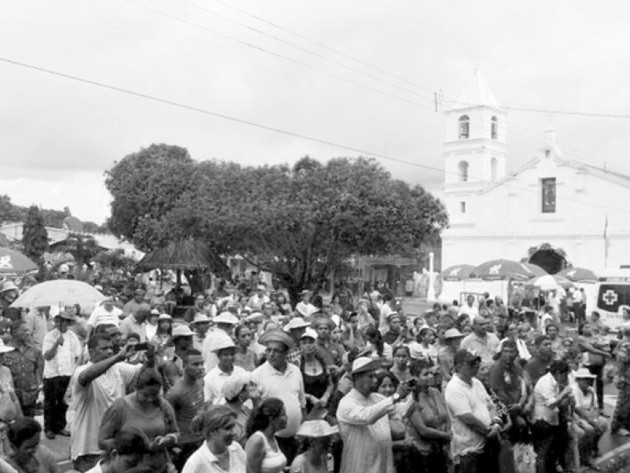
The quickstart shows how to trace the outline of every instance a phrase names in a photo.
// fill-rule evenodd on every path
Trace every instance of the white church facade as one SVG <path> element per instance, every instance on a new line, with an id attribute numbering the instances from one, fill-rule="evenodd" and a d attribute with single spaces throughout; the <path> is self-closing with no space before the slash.
<path id="1" fill-rule="evenodd" d="M 574 266 L 588 268 L 597 272 L 603 269 L 630 265 L 630 177 L 590 165 L 564 158 L 556 143 L 553 129 L 547 129 L 546 142 L 529 162 L 517 170 L 509 172 L 507 113 L 498 104 L 478 70 L 459 98 L 447 112 L 447 128 L 444 146 L 445 176 L 443 197 L 451 224 L 442 234 L 442 269 L 462 263 L 477 265 L 489 260 L 503 258 L 519 261 L 528 256 L 528 249 L 547 243 L 566 252 L 566 260 Z"/>

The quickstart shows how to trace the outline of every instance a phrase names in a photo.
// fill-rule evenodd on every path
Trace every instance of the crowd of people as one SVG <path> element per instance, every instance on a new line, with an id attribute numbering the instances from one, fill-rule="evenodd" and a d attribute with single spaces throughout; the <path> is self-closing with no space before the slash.
<path id="1" fill-rule="evenodd" d="M 246 288 L 222 284 L 213 292 L 195 294 L 192 305 L 177 313 L 168 298 L 138 284 L 128 301 L 109 296 L 88 315 L 71 305 L 51 313 L 51 307 L 11 308 L 19 290 L 11 281 L 0 285 L 0 397 L 0 472 L 49 473 L 58 471 L 52 455 L 40 443 L 40 437 L 69 436 L 74 470 L 91 473 L 156 472 L 314 473 L 501 472 L 530 471 L 540 473 L 579 471 L 580 464 L 595 467 L 598 441 L 609 425 L 615 434 L 630 436 L 630 328 L 612 344 L 596 314 L 581 319 L 579 334 L 568 334 L 553 306 L 544 309 L 535 320 L 505 306 L 500 298 L 469 296 L 463 304 L 439 305 L 421 315 L 409 316 L 391 295 L 371 292 L 356 297 L 342 285 L 327 303 L 305 290 L 294 308 L 282 292 L 275 292 L 262 283 Z M 615 356 L 619 365 L 619 403 L 612 419 L 607 419 L 603 410 L 604 365 Z M 43 425 L 34 419 L 43 408 Z"/>

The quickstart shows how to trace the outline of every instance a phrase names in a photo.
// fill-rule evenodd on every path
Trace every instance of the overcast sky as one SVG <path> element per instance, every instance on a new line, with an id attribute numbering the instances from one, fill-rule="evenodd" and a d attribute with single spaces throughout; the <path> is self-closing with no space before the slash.
<path id="1" fill-rule="evenodd" d="M 627 22 L 630 6 L 627 1 L 448 1 L 320 0 L 316 1 L 222 0 L 233 6 L 283 27 L 284 31 L 212 0 L 132 0 L 13 0 L 0 0 L 0 57 L 89 79 L 245 120 L 441 169 L 444 118 L 433 110 L 432 90 L 442 90 L 447 97 L 456 97 L 479 66 L 499 103 L 505 106 L 623 114 L 630 114 L 630 35 Z M 81 219 L 102 222 L 109 213 L 109 196 L 103 185 L 103 172 L 124 156 L 154 142 L 185 146 L 196 160 L 215 158 L 249 164 L 294 162 L 305 154 L 323 160 L 355 153 L 45 74 L 0 61 L 0 192 L 10 195 L 15 203 L 61 209 L 66 205 Z M 509 170 L 530 159 L 544 141 L 544 131 L 551 121 L 564 156 L 630 173 L 630 120 L 512 111 L 509 116 L 510 149 Z M 408 164 L 382 161 L 395 177 L 438 191 L 444 175 Z M 347 55 L 337 55 L 284 30 L 291 31 Z M 236 24 L 245 24 L 281 39 L 285 44 Z M 396 78 L 354 61 L 349 56 L 392 74 Z M 143 4 L 172 16 L 166 17 L 136 5 Z M 360 70 L 380 81 L 348 69 L 343 65 Z M 286 43 L 318 53 L 313 56 Z"/>

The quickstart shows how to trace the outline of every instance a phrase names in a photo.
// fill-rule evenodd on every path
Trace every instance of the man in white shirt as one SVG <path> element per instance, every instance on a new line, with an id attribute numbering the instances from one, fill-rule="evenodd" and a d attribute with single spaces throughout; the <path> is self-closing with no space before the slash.
<path id="1" fill-rule="evenodd" d="M 307 290 L 304 290 L 300 292 L 301 301 L 296 305 L 295 309 L 305 320 L 309 321 L 311 316 L 319 310 L 310 303 L 311 292 Z"/>
<path id="2" fill-rule="evenodd" d="M 214 348 L 216 343 L 220 342 L 226 334 L 231 337 L 235 326 L 239 323 L 239 319 L 230 312 L 226 311 L 216 316 L 213 321 L 215 325 L 214 330 L 208 332 L 205 337 L 202 348 L 206 373 L 209 373 L 218 363 L 218 359 Z"/>
<path id="3" fill-rule="evenodd" d="M 377 381 L 376 373 L 381 367 L 380 361 L 365 357 L 357 357 L 352 364 L 353 389 L 341 399 L 337 410 L 340 432 L 344 443 L 341 464 L 341 473 L 394 473 L 392 442 L 388 414 L 394 413 L 394 404 L 406 398 L 409 388 L 407 383 L 399 384 L 397 393 L 390 397 L 386 397 L 374 392 L 374 387 Z"/>
<path id="4" fill-rule="evenodd" d="M 283 401 L 287 417 L 287 427 L 276 433 L 278 444 L 287 458 L 288 464 L 292 462 L 297 452 L 297 444 L 295 436 L 298 428 L 302 421 L 306 402 L 303 378 L 300 369 L 287 361 L 287 353 L 294 345 L 293 341 L 290 336 L 281 330 L 271 330 L 266 332 L 260 337 L 259 342 L 267 347 L 265 353 L 267 361 L 252 372 L 252 380 L 259 388 L 262 400 L 273 397 Z"/>
<path id="5" fill-rule="evenodd" d="M 72 379 L 72 399 L 74 414 L 72 426 L 71 447 L 71 456 L 74 468 L 80 472 L 84 472 L 95 466 L 98 460 L 104 453 L 98 446 L 98 435 L 101 420 L 106 410 L 112 405 L 115 400 L 124 397 L 138 371 L 142 368 L 142 364 L 132 365 L 124 362 L 134 351 L 129 344 L 115 355 L 110 337 L 101 333 L 93 336 L 87 343 L 91 362 L 77 368 Z M 147 357 L 149 361 L 154 357 Z"/>
<path id="6" fill-rule="evenodd" d="M 468 295 L 465 304 L 461 306 L 458 312 L 458 316 L 464 314 L 468 315 L 471 321 L 479 315 L 478 305 L 473 295 Z"/>
<path id="7" fill-rule="evenodd" d="M 496 472 L 496 453 L 492 449 L 501 431 L 502 425 L 500 420 L 496 416 L 495 407 L 488 393 L 482 383 L 475 377 L 481 364 L 481 358 L 464 349 L 459 349 L 454 356 L 454 364 L 455 372 L 445 388 L 445 398 L 452 431 L 451 452 L 458 465 L 457 471 L 475 473 L 484 471 L 491 472 Z"/>
<path id="8" fill-rule="evenodd" d="M 566 450 L 568 443 L 568 433 L 565 425 L 560 424 L 560 406 L 565 408 L 574 403 L 572 388 L 568 384 L 569 365 L 563 360 L 554 360 L 549 367 L 549 372 L 541 377 L 536 384 L 534 390 L 534 410 L 532 418 L 532 433 L 534 448 L 536 455 L 536 472 L 554 472 L 556 463 L 560 464 L 566 472 Z"/>
<path id="9" fill-rule="evenodd" d="M 120 322 L 120 316 L 124 313 L 114 305 L 113 298 L 109 297 L 103 301 L 101 305 L 97 305 L 88 318 L 87 323 L 89 327 L 90 333 L 99 325 L 114 325 L 119 328 Z"/>
<path id="10" fill-rule="evenodd" d="M 235 376 L 240 376 L 246 374 L 243 368 L 234 365 L 236 347 L 233 339 L 226 334 L 214 344 L 213 350 L 217 354 L 218 362 L 217 366 L 205 375 L 204 380 L 204 399 L 207 404 L 224 404 L 225 400 L 221 394 L 223 384 L 229 379 Z"/>
<path id="11" fill-rule="evenodd" d="M 56 434 L 64 436 L 70 436 L 70 432 L 66 428 L 66 413 L 68 407 L 64 399 L 71 378 L 82 354 L 82 346 L 76 334 L 68 329 L 75 319 L 68 313 L 64 311 L 54 318 L 55 328 L 46 334 L 43 341 L 42 351 L 44 360 L 43 382 L 44 400 L 44 426 L 46 437 L 53 440 Z"/>
<path id="12" fill-rule="evenodd" d="M 262 310 L 262 304 L 270 302 L 270 298 L 266 293 L 266 288 L 264 284 L 259 284 L 256 289 L 256 291 L 252 297 L 249 300 L 247 304 L 253 311 L 258 311 Z"/>

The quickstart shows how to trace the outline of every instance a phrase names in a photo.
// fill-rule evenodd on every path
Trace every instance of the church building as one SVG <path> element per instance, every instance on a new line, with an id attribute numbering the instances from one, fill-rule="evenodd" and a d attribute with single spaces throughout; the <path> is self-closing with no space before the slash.
<path id="1" fill-rule="evenodd" d="M 565 158 L 556 143 L 554 130 L 550 127 L 546 132 L 545 142 L 531 160 L 518 169 L 511 170 L 508 148 L 508 114 L 498 103 L 480 73 L 476 71 L 459 98 L 446 112 L 447 126 L 444 148 L 444 200 L 450 219 L 450 227 L 442 233 L 442 269 L 457 264 L 477 265 L 489 260 L 502 258 L 520 261 L 525 257 L 552 273 L 559 272 L 566 264 L 598 271 L 630 264 L 630 177 L 589 164 Z"/>

